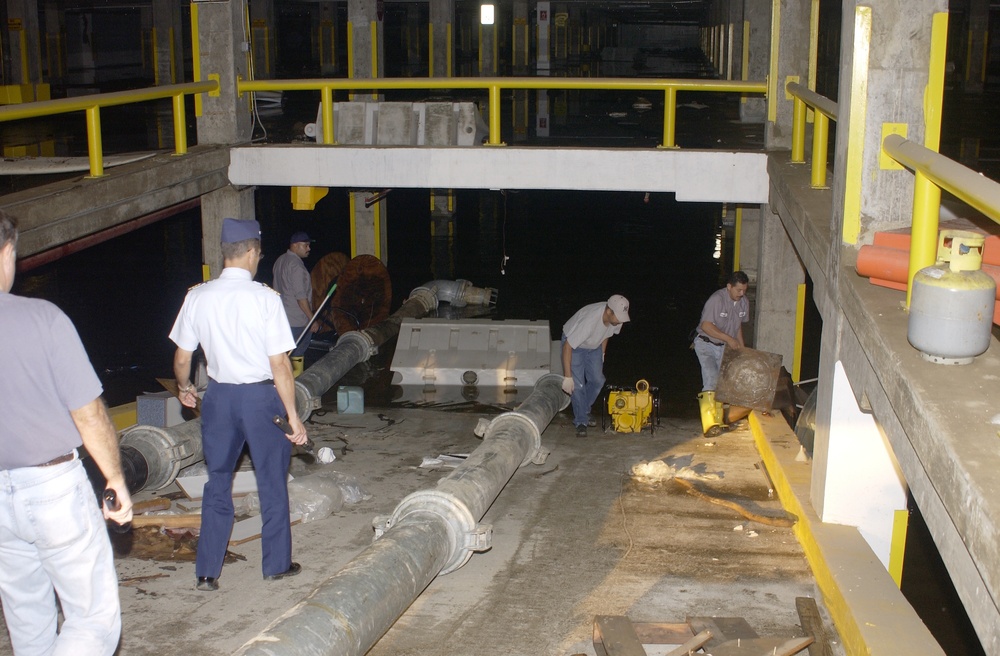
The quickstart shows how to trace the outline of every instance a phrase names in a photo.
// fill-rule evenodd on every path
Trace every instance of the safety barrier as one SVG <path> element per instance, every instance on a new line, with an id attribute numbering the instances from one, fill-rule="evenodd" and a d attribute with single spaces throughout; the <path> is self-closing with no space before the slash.
<path id="1" fill-rule="evenodd" d="M 807 111 L 810 107 L 814 112 L 814 123 L 812 143 L 811 172 L 811 187 L 816 188 L 826 188 L 829 123 L 830 119 L 837 121 L 838 107 L 836 103 L 796 82 L 791 82 L 786 85 L 787 90 L 793 97 L 793 117 L 791 162 L 804 163 L 804 151 Z"/>
<path id="2" fill-rule="evenodd" d="M 662 91 L 664 95 L 664 111 L 662 148 L 675 148 L 676 98 L 677 91 L 696 91 L 767 94 L 766 82 L 718 80 L 651 79 L 639 78 L 605 78 L 495 77 L 491 78 L 439 78 L 313 79 L 287 80 L 240 80 L 237 85 L 238 93 L 265 91 L 320 91 L 323 131 L 322 144 L 335 145 L 333 121 L 333 92 L 380 91 L 410 89 L 441 90 L 483 90 L 488 92 L 489 135 L 487 145 L 501 147 L 501 90 L 607 90 Z"/>
<path id="3" fill-rule="evenodd" d="M 216 80 L 201 82 L 195 82 L 160 86 L 148 88 L 34 102 L 0 107 L 0 122 L 4 122 L 84 111 L 86 119 L 90 175 L 95 178 L 104 175 L 104 163 L 101 130 L 100 108 L 168 98 L 172 98 L 175 151 L 175 155 L 187 154 L 186 112 L 184 102 L 184 95 L 218 91 L 219 85 Z"/>

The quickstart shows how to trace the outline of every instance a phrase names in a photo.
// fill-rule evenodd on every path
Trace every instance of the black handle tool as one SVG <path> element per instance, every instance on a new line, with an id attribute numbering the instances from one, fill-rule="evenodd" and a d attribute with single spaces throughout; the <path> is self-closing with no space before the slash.
<path id="1" fill-rule="evenodd" d="M 114 489 L 106 488 L 103 494 L 103 498 L 108 508 L 112 511 L 118 511 L 121 507 L 120 502 Z M 127 533 L 131 528 L 131 522 L 120 524 L 113 521 L 109 521 L 112 530 L 118 533 Z"/>
<path id="2" fill-rule="evenodd" d="M 278 426 L 286 435 L 291 435 L 293 431 L 287 420 L 279 415 L 275 415 L 272 420 L 274 424 Z M 307 437 L 306 441 L 303 445 L 299 445 L 305 452 L 315 457 L 315 444 L 311 439 Z"/>

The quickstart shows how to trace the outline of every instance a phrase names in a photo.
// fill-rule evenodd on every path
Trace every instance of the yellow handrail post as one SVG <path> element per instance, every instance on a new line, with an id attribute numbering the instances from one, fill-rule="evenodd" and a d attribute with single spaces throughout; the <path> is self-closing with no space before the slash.
<path id="1" fill-rule="evenodd" d="M 104 175 L 101 133 L 100 107 L 96 105 L 86 108 L 86 123 L 87 129 L 88 151 L 91 177 L 100 177 Z"/>
<path id="2" fill-rule="evenodd" d="M 333 91 L 331 86 L 326 85 L 321 88 L 321 100 L 323 123 L 323 143 L 327 145 L 331 145 L 335 143 L 334 139 L 333 110 Z"/>
<path id="3" fill-rule="evenodd" d="M 500 116 L 500 85 L 495 83 L 489 85 L 489 97 L 488 101 L 489 111 L 489 130 L 488 145 L 502 145 L 500 138 L 501 127 Z"/>
<path id="4" fill-rule="evenodd" d="M 186 114 L 183 93 L 179 93 L 172 96 L 174 129 L 175 155 L 183 155 L 187 153 Z"/>
<path id="5" fill-rule="evenodd" d="M 664 111 L 663 134 L 663 141 L 662 148 L 676 148 L 675 139 L 676 113 L 676 87 L 672 86 L 668 86 L 664 91 Z"/>
<path id="6" fill-rule="evenodd" d="M 811 186 L 816 189 L 826 188 L 828 144 L 829 119 L 823 112 L 816 110 L 814 115 L 811 170 Z"/>
<path id="7" fill-rule="evenodd" d="M 806 105 L 804 101 L 797 96 L 793 96 L 792 144 L 791 153 L 791 162 L 796 163 L 805 163 L 804 154 L 805 133 L 806 117 Z"/>
<path id="8" fill-rule="evenodd" d="M 913 209 L 911 229 L 911 241 L 907 282 L 906 307 L 910 307 L 913 277 L 921 269 L 934 264 L 937 256 L 938 222 L 940 207 L 941 189 L 923 173 L 918 170 L 914 174 L 914 186 Z"/>

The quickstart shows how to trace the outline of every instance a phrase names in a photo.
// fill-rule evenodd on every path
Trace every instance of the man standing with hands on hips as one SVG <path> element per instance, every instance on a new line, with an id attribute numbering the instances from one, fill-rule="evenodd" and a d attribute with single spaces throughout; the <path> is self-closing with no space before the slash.
<path id="1" fill-rule="evenodd" d="M 118 436 L 101 397 L 102 387 L 71 320 L 51 302 L 11 294 L 15 273 L 18 226 L 16 220 L 0 209 L 0 360 L 4 369 L 0 381 L 0 537 L 0 596 L 14 654 L 80 654 L 109 656 L 115 652 L 121 632 L 119 589 L 113 554 L 104 518 L 123 524 L 132 521 L 132 505 L 120 461 Z M 120 505 L 115 511 L 104 504 L 103 516 L 77 451 L 83 445 L 106 479 L 106 488 L 115 491 Z M 57 596 L 64 620 L 58 630 Z"/>
<path id="2" fill-rule="evenodd" d="M 607 302 L 589 304 L 577 311 L 563 326 L 561 354 L 564 377 L 562 388 L 564 392 L 570 395 L 577 437 L 587 437 L 587 427 L 597 425 L 590 417 L 590 411 L 604 385 L 603 363 L 609 337 L 619 333 L 622 324 L 629 321 L 629 302 L 625 297 L 617 294 L 610 297 Z"/>
<path id="3" fill-rule="evenodd" d="M 287 477 L 292 444 L 303 445 L 307 438 L 306 429 L 297 414 L 292 369 L 287 353 L 294 348 L 294 341 L 278 292 L 253 281 L 261 258 L 260 227 L 256 220 L 223 219 L 221 239 L 224 269 L 217 279 L 190 288 L 169 336 L 177 345 L 173 366 L 182 405 L 194 408 L 198 400 L 190 377 L 193 352 L 201 345 L 205 350 L 209 382 L 201 408 L 203 450 L 209 478 L 203 492 L 202 521 L 196 560 L 196 588 L 207 591 L 218 590 L 218 582 L 234 520 L 232 485 L 234 468 L 245 444 L 249 446 L 260 497 L 262 522 L 262 571 L 266 581 L 297 575 L 301 565 L 291 561 L 291 539 Z M 293 432 L 286 436 L 273 422 L 274 415 L 286 415 Z"/>

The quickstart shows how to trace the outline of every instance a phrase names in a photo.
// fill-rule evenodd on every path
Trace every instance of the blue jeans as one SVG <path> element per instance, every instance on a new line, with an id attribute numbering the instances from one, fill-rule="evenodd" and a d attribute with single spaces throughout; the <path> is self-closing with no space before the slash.
<path id="1" fill-rule="evenodd" d="M 599 347 L 594 349 L 572 349 L 571 364 L 571 372 L 574 383 L 574 391 L 570 398 L 574 416 L 574 425 L 579 426 L 588 424 L 591 409 L 603 388 L 606 381 L 603 371 L 603 350 Z M 561 342 L 565 343 L 566 339 L 564 335 Z"/>
<path id="2" fill-rule="evenodd" d="M 106 526 L 92 487 L 79 460 L 44 467 L 27 467 L 0 471 L 0 597 L 14 653 L 23 656 L 112 655 L 116 648 L 121 630 L 121 621 L 117 574 Z M 65 620 L 57 636 L 56 595 Z"/>
<path id="3" fill-rule="evenodd" d="M 695 351 L 700 362 L 703 384 L 702 391 L 715 391 L 718 378 L 720 372 L 722 359 L 725 348 L 725 345 L 718 345 L 696 338 L 693 343 Z"/>

